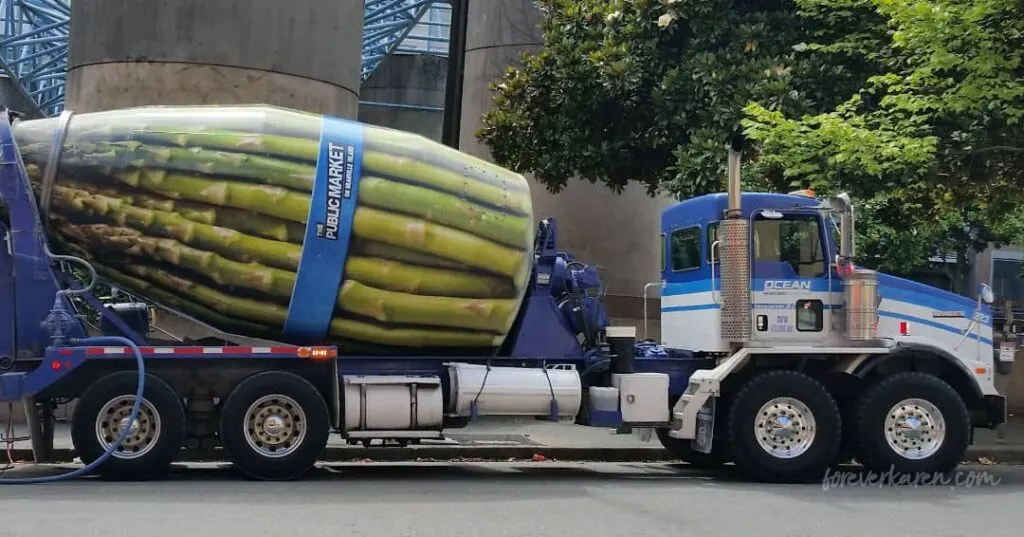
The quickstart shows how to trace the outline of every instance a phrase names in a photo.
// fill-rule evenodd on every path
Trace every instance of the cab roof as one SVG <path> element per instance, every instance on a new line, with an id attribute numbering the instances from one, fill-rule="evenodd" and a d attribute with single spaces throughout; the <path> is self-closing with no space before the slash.
<path id="1" fill-rule="evenodd" d="M 676 203 L 662 210 L 661 218 L 662 232 L 685 225 L 691 225 L 696 223 L 721 220 L 727 208 L 729 198 L 725 192 L 699 196 Z M 755 210 L 772 209 L 780 211 L 801 208 L 816 208 L 822 201 L 806 195 L 774 193 L 751 192 L 741 194 L 741 215 L 747 219 Z"/>

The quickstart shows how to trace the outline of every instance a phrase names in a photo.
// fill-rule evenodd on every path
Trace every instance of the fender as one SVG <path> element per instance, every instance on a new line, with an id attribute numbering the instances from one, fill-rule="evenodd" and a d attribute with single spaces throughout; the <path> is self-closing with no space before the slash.
<path id="1" fill-rule="evenodd" d="M 929 339 L 909 336 L 899 338 L 893 350 L 888 354 L 872 357 L 858 365 L 852 373 L 857 376 L 863 378 L 886 360 L 899 357 L 902 351 L 916 351 L 926 353 L 941 359 L 953 366 L 965 376 L 975 395 L 979 400 L 988 395 L 998 396 L 999 394 L 991 380 L 993 366 L 979 362 L 972 362 L 979 367 L 985 367 L 986 373 L 975 373 L 969 365 L 959 358 L 951 348 Z"/>

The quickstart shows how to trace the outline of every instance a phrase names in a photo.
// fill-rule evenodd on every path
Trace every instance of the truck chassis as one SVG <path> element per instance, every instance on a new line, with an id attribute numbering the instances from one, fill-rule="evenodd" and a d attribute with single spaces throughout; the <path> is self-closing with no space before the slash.
<path id="1" fill-rule="evenodd" d="M 183 448 L 204 457 L 227 459 L 248 477 L 266 480 L 293 479 L 302 475 L 319 460 L 333 431 L 353 443 L 367 443 L 373 439 L 395 441 L 401 446 L 424 439 L 442 439 L 444 430 L 469 425 L 475 416 L 444 416 L 442 420 L 418 425 L 415 403 L 393 414 L 406 428 L 393 430 L 346 428 L 373 419 L 373 415 L 351 415 L 352 409 L 344 408 L 342 392 L 359 393 L 360 409 L 380 410 L 366 403 L 367 389 L 372 400 L 375 386 L 405 391 L 411 399 L 436 389 L 451 391 L 451 376 L 438 373 L 452 359 L 425 357 L 383 360 L 379 357 L 338 357 L 335 348 L 283 346 L 265 347 L 227 346 L 193 346 L 139 347 L 146 364 L 144 402 L 128 436 L 100 472 L 114 479 L 156 479 L 166 474 L 172 461 L 180 456 Z M 98 459 L 126 425 L 137 383 L 132 350 L 126 346 L 52 347 L 40 363 L 18 362 L 30 371 L 0 375 L 0 395 L 23 394 L 36 462 L 51 461 L 56 402 L 78 399 L 71 421 L 75 452 L 86 462 Z M 678 391 L 690 372 L 685 368 L 701 366 L 701 362 L 655 360 L 644 363 L 644 369 L 659 370 L 675 366 L 674 377 Z M 535 360 L 490 359 L 490 368 L 538 368 Z M 620 416 L 590 416 L 595 425 L 603 418 L 607 427 L 620 425 Z M 573 363 L 549 364 L 551 368 L 572 367 Z M 487 367 L 489 360 L 480 357 L 478 364 Z M 644 425 L 666 427 L 668 422 Z M 474 363 L 460 356 L 459 363 Z"/>

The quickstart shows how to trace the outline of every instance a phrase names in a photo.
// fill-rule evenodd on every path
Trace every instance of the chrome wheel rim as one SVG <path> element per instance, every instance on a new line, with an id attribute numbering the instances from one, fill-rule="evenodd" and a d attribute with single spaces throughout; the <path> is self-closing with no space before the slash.
<path id="1" fill-rule="evenodd" d="M 287 456 L 299 448 L 306 435 L 306 416 L 300 405 L 293 399 L 283 395 L 273 394 L 261 397 L 250 405 L 245 415 L 244 432 L 248 445 L 261 456 L 269 458 L 278 458 Z"/>
<path id="2" fill-rule="evenodd" d="M 754 421 L 755 433 L 759 447 L 774 457 L 782 459 L 791 459 L 803 455 L 812 445 L 816 430 L 815 418 L 807 405 L 797 399 L 789 397 L 778 397 L 770 400 L 760 408 Z"/>
<path id="3" fill-rule="evenodd" d="M 931 402 L 918 398 L 910 398 L 901 401 L 892 406 L 886 416 L 885 425 L 885 437 L 889 447 L 905 459 L 920 460 L 932 456 L 942 447 L 946 433 L 946 425 L 941 411 Z"/>
<path id="4" fill-rule="evenodd" d="M 131 424 L 127 436 L 112 454 L 112 457 L 129 460 L 145 456 L 156 446 L 162 431 L 160 414 L 152 404 L 143 397 L 136 419 Z M 128 422 L 135 400 L 135 395 L 115 397 L 103 405 L 96 418 L 95 433 L 100 445 L 105 452 L 115 442 Z"/>

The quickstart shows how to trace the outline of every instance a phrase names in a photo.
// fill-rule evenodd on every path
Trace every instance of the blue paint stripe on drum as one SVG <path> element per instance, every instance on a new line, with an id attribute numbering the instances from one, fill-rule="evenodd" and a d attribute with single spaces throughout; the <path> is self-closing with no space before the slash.
<path id="1" fill-rule="evenodd" d="M 284 327 L 286 340 L 313 344 L 321 342 L 327 337 L 344 273 L 354 216 L 357 205 L 363 146 L 363 126 L 358 123 L 331 117 L 324 117 L 322 127 L 319 153 L 308 221 L 295 283 Z"/>

